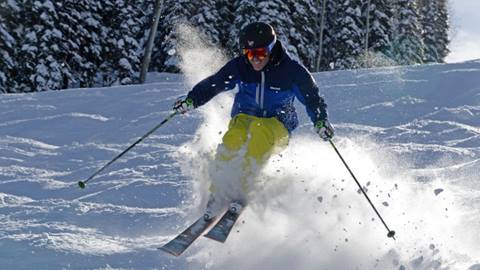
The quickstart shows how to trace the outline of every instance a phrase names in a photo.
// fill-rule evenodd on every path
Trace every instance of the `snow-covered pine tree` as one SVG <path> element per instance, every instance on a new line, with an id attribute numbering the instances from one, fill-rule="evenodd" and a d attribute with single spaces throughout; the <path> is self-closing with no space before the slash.
<path id="1" fill-rule="evenodd" d="M 23 8 L 23 25 L 22 34 L 23 40 L 19 41 L 22 45 L 18 52 L 18 70 L 19 76 L 16 78 L 19 83 L 19 90 L 22 92 L 62 89 L 67 88 L 74 80 L 71 70 L 65 60 L 69 49 L 65 45 L 63 33 L 59 30 L 58 3 L 48 0 L 43 1 L 26 1 L 22 4 Z"/>
<path id="2" fill-rule="evenodd" d="M 102 73 L 103 81 L 103 85 L 122 84 L 129 84 L 135 81 L 135 72 L 140 70 L 140 65 L 141 61 L 140 57 L 142 49 L 138 41 L 143 35 L 143 27 L 141 19 L 144 15 L 137 1 L 129 0 L 106 0 L 102 2 L 102 37 L 101 35 L 103 62 L 100 66 Z"/>
<path id="3" fill-rule="evenodd" d="M 119 77 L 118 79 L 121 84 L 130 84 L 138 81 L 138 73 L 140 69 L 143 52 L 143 48 L 140 42 L 144 38 L 146 26 L 145 21 L 141 19 L 146 16 L 149 11 L 142 8 L 144 1 L 142 0 L 120 0 L 125 2 L 125 6 L 122 9 L 122 16 L 123 20 L 119 28 L 119 33 L 122 39 L 120 39 L 118 44 L 122 52 L 121 57 L 118 63 L 119 65 Z"/>
<path id="4" fill-rule="evenodd" d="M 230 0 L 216 0 L 216 6 L 218 13 L 219 18 L 218 19 L 219 38 L 221 47 L 224 48 L 229 56 L 233 56 L 238 53 L 238 49 L 236 48 L 229 47 L 229 44 L 232 44 L 231 40 L 236 38 L 230 36 L 230 34 L 234 25 L 235 14 L 234 13 L 234 6 L 235 2 Z"/>
<path id="5" fill-rule="evenodd" d="M 205 39 L 211 43 L 219 46 L 221 42 L 220 25 L 221 18 L 215 5 L 215 0 L 200 0 L 195 4 L 197 5 L 196 10 L 190 20 L 191 24 L 195 27 L 197 27 L 200 32 L 205 35 Z"/>
<path id="6" fill-rule="evenodd" d="M 362 14 L 361 10 L 362 4 L 362 0 L 342 0 L 338 8 L 336 20 L 335 18 L 334 33 L 330 46 L 335 46 L 336 51 L 334 57 L 334 69 L 355 69 L 362 66 L 361 60 L 361 56 L 363 52 L 363 48 L 364 26 L 362 20 Z"/>
<path id="7" fill-rule="evenodd" d="M 13 29 L 13 25 L 11 23 L 15 22 L 13 14 L 18 14 L 19 8 L 14 1 L 5 1 L 0 3 L 0 92 L 5 93 L 14 92 L 13 85 L 13 80 L 11 79 L 15 65 L 14 50 L 16 46 L 16 41 L 14 37 Z M 13 7 L 10 5 L 14 5 Z"/>
<path id="8" fill-rule="evenodd" d="M 422 34 L 423 42 L 425 46 L 424 57 L 423 61 L 426 63 L 434 63 L 439 62 L 440 58 L 437 49 L 436 30 L 435 32 L 436 22 L 438 19 L 438 8 L 437 1 L 436 0 L 432 1 L 428 1 L 421 7 L 420 12 L 420 20 L 422 28 Z"/>
<path id="9" fill-rule="evenodd" d="M 369 18 L 368 27 L 368 40 L 366 40 L 367 44 L 362 46 L 367 46 L 368 54 L 364 56 L 368 66 L 377 66 L 388 65 L 388 61 L 385 61 L 385 55 L 388 55 L 388 51 L 390 47 L 391 40 L 393 36 L 393 8 L 391 0 L 372 0 L 368 1 L 364 1 L 362 11 L 365 22 Z M 371 59 L 372 55 L 376 59 Z"/>
<path id="10" fill-rule="evenodd" d="M 424 55 L 424 45 L 422 40 L 420 23 L 419 22 L 419 17 L 417 9 L 416 0 L 397 0 L 395 8 L 396 17 L 395 35 L 390 53 L 396 62 L 401 65 L 410 65 L 423 63 Z"/>
<path id="11" fill-rule="evenodd" d="M 178 72 L 179 70 L 180 56 L 177 50 L 178 43 L 177 32 L 177 27 L 183 23 L 188 23 L 196 12 L 196 5 L 197 1 L 191 0 L 165 0 L 163 4 L 163 11 L 160 18 L 157 36 L 155 40 L 155 46 L 152 55 L 152 69 L 154 70 L 168 72 Z"/>
<path id="12" fill-rule="evenodd" d="M 334 68 L 335 56 L 337 53 L 337 49 L 334 44 L 335 40 L 335 29 L 336 19 L 338 15 L 339 9 L 339 3 L 335 0 L 319 0 L 320 2 L 316 5 L 325 5 L 325 12 L 322 13 L 325 15 L 324 22 L 323 37 L 323 41 L 322 52 L 320 60 L 320 70 L 325 71 L 330 70 Z M 323 1 L 327 1 L 324 4 Z"/>
<path id="13" fill-rule="evenodd" d="M 439 57 L 439 62 L 444 62 L 446 57 L 450 52 L 448 47 L 450 42 L 449 35 L 448 36 L 450 26 L 449 21 L 448 8 L 448 4 L 447 0 L 438 0 L 438 14 L 437 19 L 435 23 L 435 35 L 437 43 L 437 50 Z"/>
<path id="14" fill-rule="evenodd" d="M 68 65 L 71 69 L 76 82 L 75 85 L 70 85 L 70 87 L 91 87 L 95 85 L 97 72 L 102 61 L 102 51 L 100 38 L 101 34 L 101 28 L 100 26 L 102 21 L 101 12 L 102 7 L 100 1 L 90 0 L 64 0 L 58 9 L 59 25 L 59 30 L 63 33 L 64 39 L 64 44 L 68 49 L 65 60 Z"/>
<path id="15" fill-rule="evenodd" d="M 6 26 L 0 19 L 0 92 L 4 93 L 8 92 L 7 79 L 11 70 L 13 67 L 13 60 L 12 55 L 14 43 L 15 42 L 12 36 L 10 35 Z"/>
<path id="16" fill-rule="evenodd" d="M 296 48 L 300 61 L 310 70 L 315 70 L 318 42 L 317 38 L 318 26 L 319 8 L 316 4 L 316 0 L 305 0 L 303 1 L 294 1 L 290 2 L 290 18 L 293 22 L 293 24 L 290 28 L 289 35 L 289 40 L 291 45 Z"/>

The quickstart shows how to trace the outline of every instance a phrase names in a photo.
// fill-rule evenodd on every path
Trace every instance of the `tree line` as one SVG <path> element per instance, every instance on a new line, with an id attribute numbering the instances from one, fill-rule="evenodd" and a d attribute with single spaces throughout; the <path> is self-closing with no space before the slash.
<path id="1" fill-rule="evenodd" d="M 179 72 L 180 55 L 177 49 L 180 37 L 176 27 L 183 22 L 193 26 L 200 31 L 208 43 L 222 49 L 231 57 L 241 52 L 238 46 L 238 35 L 241 28 L 253 21 L 263 21 L 273 24 L 279 38 L 292 56 L 300 61 L 311 71 L 320 71 L 394 65 L 406 65 L 443 62 L 448 53 L 449 38 L 448 4 L 446 0 L 262 0 L 163 0 L 150 67 L 150 71 Z M 131 84 L 137 81 L 147 38 L 153 18 L 155 1 L 141 0 L 41 0 L 0 0 L 0 92 L 9 93 L 63 89 L 77 87 L 109 86 L 115 84 Z"/>

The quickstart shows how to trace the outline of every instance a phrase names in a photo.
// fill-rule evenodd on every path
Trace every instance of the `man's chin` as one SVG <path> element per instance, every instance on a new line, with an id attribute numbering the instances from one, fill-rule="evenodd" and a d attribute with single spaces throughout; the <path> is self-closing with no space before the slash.
<path id="1" fill-rule="evenodd" d="M 259 65 L 252 64 L 252 65 L 254 69 L 254 70 L 259 71 L 263 68 L 263 66 L 259 64 Z"/>
<path id="2" fill-rule="evenodd" d="M 260 60 L 254 59 L 249 61 L 254 70 L 256 71 L 260 71 L 267 65 L 268 61 L 268 59 Z"/>

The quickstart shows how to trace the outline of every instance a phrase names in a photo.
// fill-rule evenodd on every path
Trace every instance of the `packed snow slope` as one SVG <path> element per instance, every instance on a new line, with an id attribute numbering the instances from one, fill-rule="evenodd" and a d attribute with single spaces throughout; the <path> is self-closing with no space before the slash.
<path id="1" fill-rule="evenodd" d="M 390 228 L 397 232 L 397 241 L 385 237 L 387 232 L 330 146 L 315 135 L 302 105 L 297 106 L 302 125 L 292 134 L 289 147 L 280 155 L 274 156 L 259 174 L 256 189 L 251 192 L 251 200 L 225 245 L 202 238 L 178 259 L 156 249 L 186 227 L 202 213 L 215 149 L 226 129 L 233 92 L 219 95 L 207 105 L 187 115 L 177 116 L 91 181 L 83 191 L 77 187 L 77 181 L 85 179 L 169 115 L 172 102 L 190 89 L 188 78 L 169 74 L 151 74 L 148 84 L 95 89 L 80 89 L 0 96 L 0 269 L 235 269 L 335 269 L 480 269 L 480 60 L 463 63 L 319 73 L 315 77 L 329 106 L 330 119 L 337 131 L 334 141 Z M 235 175 L 224 172 L 225 182 Z"/>

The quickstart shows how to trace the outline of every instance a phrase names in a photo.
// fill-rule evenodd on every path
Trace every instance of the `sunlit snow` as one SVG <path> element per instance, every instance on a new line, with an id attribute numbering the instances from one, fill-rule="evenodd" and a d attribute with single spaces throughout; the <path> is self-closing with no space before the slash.
<path id="1" fill-rule="evenodd" d="M 77 185 L 169 115 L 172 102 L 189 90 L 184 76 L 168 74 L 150 74 L 148 84 L 97 89 L 84 89 L 0 96 L 0 265 L 5 269 L 325 269 L 480 269 L 480 219 L 479 159 L 480 134 L 480 62 L 321 73 L 314 75 L 329 106 L 330 119 L 338 131 L 334 141 L 390 227 L 398 233 L 396 242 L 386 237 L 386 231 L 329 145 L 315 136 L 302 106 L 297 103 L 302 125 L 293 133 L 289 147 L 280 155 L 274 156 L 259 174 L 250 202 L 226 243 L 221 245 L 202 237 L 179 259 L 155 250 L 201 215 L 206 199 L 206 192 L 215 149 L 225 131 L 231 102 L 231 93 L 221 94 L 205 107 L 183 116 L 177 116 L 90 182 L 85 190 L 80 190 Z"/>

